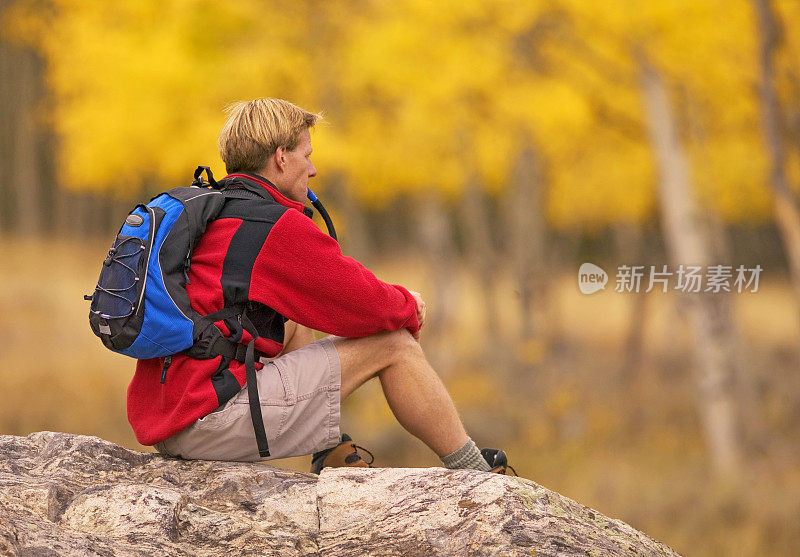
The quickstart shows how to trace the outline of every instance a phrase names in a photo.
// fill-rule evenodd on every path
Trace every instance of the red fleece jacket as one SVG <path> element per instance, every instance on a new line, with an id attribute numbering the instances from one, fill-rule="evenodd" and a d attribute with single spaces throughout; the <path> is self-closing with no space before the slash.
<path id="1" fill-rule="evenodd" d="M 210 223 L 193 251 L 187 289 L 192 307 L 203 316 L 222 309 L 228 304 L 248 301 L 260 303 L 260 318 L 254 322 L 261 336 L 256 342 L 256 349 L 271 357 L 278 355 L 283 347 L 283 322 L 287 319 L 320 331 L 346 337 L 362 337 L 381 331 L 405 328 L 414 333 L 419 329 L 414 298 L 405 288 L 380 281 L 359 262 L 343 255 L 337 242 L 321 231 L 303 211 L 304 206 L 283 196 L 265 179 L 252 175 L 235 174 L 225 178 L 258 184 L 268 194 L 256 199 L 229 201 L 218 219 Z M 128 417 L 139 443 L 150 446 L 177 433 L 226 402 L 245 385 L 245 365 L 220 357 L 201 361 L 179 353 L 171 358 L 166 382 L 160 383 L 164 358 L 139 360 L 128 390 Z M 246 344 L 252 339 L 247 332 L 231 330 L 231 322 L 218 322 L 217 326 L 227 338 Z"/>

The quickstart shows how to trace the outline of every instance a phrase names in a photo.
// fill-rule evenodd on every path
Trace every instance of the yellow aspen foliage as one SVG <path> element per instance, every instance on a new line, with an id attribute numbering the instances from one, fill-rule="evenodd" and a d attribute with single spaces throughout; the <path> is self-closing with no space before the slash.
<path id="1" fill-rule="evenodd" d="M 469 178 L 496 195 L 506 190 L 520 149 L 530 139 L 542 163 L 549 221 L 556 228 L 597 228 L 616 222 L 642 222 L 654 216 L 654 172 L 641 95 L 640 62 L 644 58 L 655 64 L 668 81 L 699 198 L 728 221 L 758 222 L 770 217 L 768 166 L 761 133 L 757 89 L 759 61 L 754 9 L 749 0 L 651 2 L 570 0 L 519 2 L 508 0 L 398 0 L 279 1 L 234 0 L 224 3 L 201 0 L 139 1 L 15 0 L 3 15 L 3 33 L 34 45 L 44 56 L 51 95 L 49 122 L 59 139 L 60 182 L 72 188 L 117 190 L 141 186 L 142 179 L 156 189 L 183 183 L 196 164 L 209 163 L 222 173 L 215 142 L 226 104 L 242 99 L 276 95 L 326 115 L 326 121 L 314 132 L 315 156 L 323 189 L 326 175 L 340 174 L 353 195 L 369 205 L 383 205 L 401 194 L 434 188 L 455 198 Z M 800 10 L 792 0 L 775 0 L 783 31 L 776 81 L 789 118 L 800 113 L 797 61 L 800 57 Z M 787 164 L 793 187 L 800 183 L 798 149 L 789 149 Z"/>
<path id="2" fill-rule="evenodd" d="M 54 96 L 51 125 L 60 140 L 59 165 L 61 183 L 72 188 L 117 190 L 121 184 L 133 185 L 142 177 L 162 183 L 159 187 L 184 183 L 198 162 L 212 162 L 221 167 L 215 146 L 224 106 L 232 101 L 262 95 L 271 89 L 277 95 L 302 92 L 302 52 L 285 48 L 284 44 L 295 40 L 300 27 L 295 19 L 301 14 L 275 6 L 267 10 L 262 2 L 239 1 L 220 6 L 212 2 L 169 0 L 157 3 L 126 0 L 110 3 L 93 1 L 51 0 L 44 11 L 41 3 L 16 2 L 3 20 L 9 33 L 36 42 L 47 62 L 47 82 Z M 272 32 L 264 37 L 261 21 L 268 16 Z"/>
<path id="3" fill-rule="evenodd" d="M 658 66 L 672 87 L 672 99 L 682 124 L 684 145 L 692 160 L 691 174 L 700 198 L 728 221 L 760 221 L 768 217 L 771 206 L 766 155 L 763 149 L 756 87 L 758 68 L 757 38 L 752 4 L 743 0 L 734 2 L 711 1 L 707 2 L 680 1 L 665 3 L 608 2 L 600 4 L 568 0 L 567 5 L 576 34 L 584 40 L 591 36 L 590 47 L 600 60 L 612 60 L 605 66 L 628 91 L 637 96 L 637 57 L 643 56 Z M 636 108 L 631 121 L 642 127 L 643 110 L 625 94 L 627 108 Z M 622 182 L 630 187 L 651 187 L 652 181 L 642 182 L 632 177 Z M 606 82 L 598 93 L 621 92 L 619 88 Z M 643 133 L 636 143 L 647 141 Z M 616 52 L 615 56 L 605 56 L 605 52 Z"/>

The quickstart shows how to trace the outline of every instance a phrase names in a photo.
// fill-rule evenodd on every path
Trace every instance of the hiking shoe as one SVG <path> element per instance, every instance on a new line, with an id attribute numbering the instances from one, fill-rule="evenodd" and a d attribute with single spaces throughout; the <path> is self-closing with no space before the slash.
<path id="1" fill-rule="evenodd" d="M 490 473 L 506 474 L 507 469 L 510 469 L 515 476 L 519 476 L 518 475 L 512 466 L 508 465 L 507 456 L 504 451 L 496 449 L 482 449 L 481 454 L 491 468 Z"/>
<path id="2" fill-rule="evenodd" d="M 353 443 L 351 437 L 346 434 L 342 434 L 340 444 L 334 447 L 313 454 L 312 458 L 311 469 L 312 473 L 319 474 L 324 467 L 371 467 L 374 458 L 371 452 Z M 359 449 L 363 451 L 369 456 L 369 461 L 365 460 L 358 451 Z"/>

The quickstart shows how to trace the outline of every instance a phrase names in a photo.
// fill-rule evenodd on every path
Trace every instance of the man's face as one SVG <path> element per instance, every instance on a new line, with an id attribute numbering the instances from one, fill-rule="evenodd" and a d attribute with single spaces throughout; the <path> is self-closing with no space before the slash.
<path id="1" fill-rule="evenodd" d="M 279 191 L 292 200 L 304 203 L 307 198 L 307 191 L 309 179 L 316 176 L 317 171 L 310 159 L 312 149 L 309 129 L 301 131 L 300 141 L 293 151 L 285 150 L 283 156 L 283 171 L 275 182 L 275 184 Z"/>

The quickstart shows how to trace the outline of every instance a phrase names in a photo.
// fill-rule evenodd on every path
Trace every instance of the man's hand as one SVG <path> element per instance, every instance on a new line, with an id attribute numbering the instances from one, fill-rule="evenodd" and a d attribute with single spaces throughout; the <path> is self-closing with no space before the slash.
<path id="1" fill-rule="evenodd" d="M 413 291 L 408 291 L 412 295 L 416 302 L 416 306 L 417 316 L 419 324 L 420 330 L 424 324 L 426 316 L 426 304 L 422 298 L 421 294 L 417 292 Z M 413 335 L 415 339 L 419 340 L 420 335 L 419 330 Z"/>

